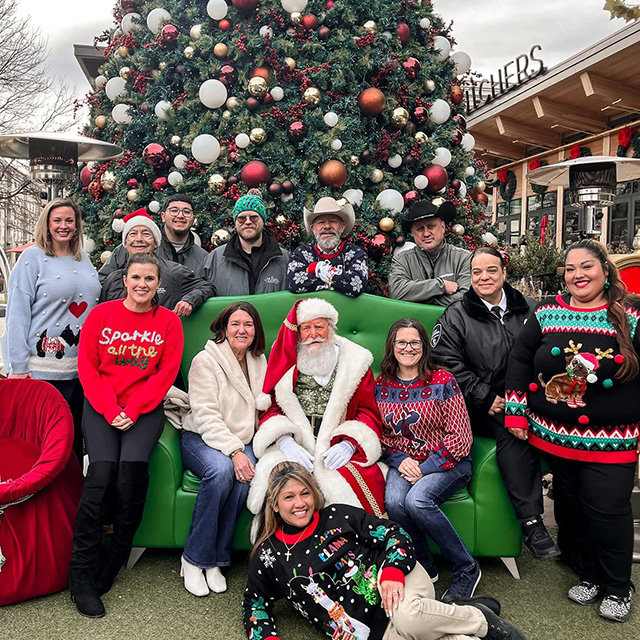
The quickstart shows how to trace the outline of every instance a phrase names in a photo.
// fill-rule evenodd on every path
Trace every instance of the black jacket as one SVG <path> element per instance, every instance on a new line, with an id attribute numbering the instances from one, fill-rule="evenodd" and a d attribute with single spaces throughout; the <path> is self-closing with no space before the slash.
<path id="1" fill-rule="evenodd" d="M 444 366 L 453 373 L 461 389 L 469 410 L 470 414 L 486 415 L 496 396 L 504 396 L 508 357 L 517 336 L 535 305 L 534 301 L 526 297 L 505 282 L 504 289 L 507 301 L 507 309 L 501 322 L 486 306 L 472 288 L 464 294 L 463 298 L 448 307 L 434 328 L 431 344 L 433 360 Z"/>
<path id="2" fill-rule="evenodd" d="M 212 283 L 202 278 L 197 277 L 186 267 L 161 257 L 157 255 L 160 265 L 162 282 L 158 292 L 160 305 L 172 310 L 179 301 L 184 301 L 192 305 L 194 312 L 207 299 L 215 295 L 215 288 Z M 123 298 L 125 293 L 123 279 L 124 269 L 118 269 L 110 274 L 103 283 L 100 302 Z"/>

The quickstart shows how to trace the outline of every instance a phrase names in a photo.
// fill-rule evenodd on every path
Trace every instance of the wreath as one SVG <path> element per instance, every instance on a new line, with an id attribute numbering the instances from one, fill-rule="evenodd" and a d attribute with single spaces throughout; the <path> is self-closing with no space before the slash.
<path id="1" fill-rule="evenodd" d="M 592 152 L 589 147 L 583 146 L 577 144 L 570 147 L 570 159 L 575 159 L 583 157 L 588 157 L 592 156 Z"/>
<path id="2" fill-rule="evenodd" d="M 618 143 L 617 156 L 622 157 L 626 157 L 627 151 L 631 145 L 633 148 L 632 158 L 640 158 L 640 132 L 636 129 L 632 129 L 629 127 L 623 127 L 618 134 Z"/>
<path id="3" fill-rule="evenodd" d="M 548 162 L 537 157 L 531 160 L 528 165 L 529 171 L 533 171 L 540 167 L 547 166 Z M 539 196 L 541 200 L 544 195 L 548 189 L 548 185 L 535 184 L 531 184 L 531 188 L 534 193 Z"/>
<path id="4" fill-rule="evenodd" d="M 498 170 L 497 176 L 499 184 L 499 190 L 502 200 L 506 202 L 510 202 L 514 196 L 517 184 L 517 179 L 514 172 L 503 168 Z"/>

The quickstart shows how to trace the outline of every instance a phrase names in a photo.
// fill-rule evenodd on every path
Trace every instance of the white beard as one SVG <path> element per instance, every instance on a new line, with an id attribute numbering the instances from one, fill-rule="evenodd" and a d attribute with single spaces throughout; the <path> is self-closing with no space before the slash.
<path id="1" fill-rule="evenodd" d="M 334 251 L 339 245 L 341 241 L 341 238 L 339 234 L 335 234 L 335 236 L 327 239 L 321 238 L 316 237 L 316 243 L 318 247 L 322 252 L 326 253 L 330 253 Z"/>
<path id="2" fill-rule="evenodd" d="M 297 347 L 297 367 L 300 372 L 306 375 L 313 376 L 327 376 L 332 372 L 336 364 L 336 355 L 334 341 L 331 337 L 330 339 L 322 343 L 314 343 L 310 345 L 299 343 Z"/>

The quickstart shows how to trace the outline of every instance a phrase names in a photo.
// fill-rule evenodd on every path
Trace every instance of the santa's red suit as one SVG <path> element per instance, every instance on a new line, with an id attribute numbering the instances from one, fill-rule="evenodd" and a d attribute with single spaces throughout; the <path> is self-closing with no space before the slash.
<path id="1" fill-rule="evenodd" d="M 275 386 L 272 394 L 273 404 L 263 415 L 253 441 L 253 449 L 258 459 L 247 502 L 248 507 L 255 515 L 260 509 L 264 500 L 271 468 L 286 459 L 275 442 L 280 436 L 289 434 L 314 457 L 314 474 L 328 503 L 344 503 L 364 508 L 367 512 L 380 516 L 384 514 L 384 490 L 386 465 L 378 462 L 381 454 L 381 422 L 374 396 L 374 379 L 370 368 L 373 358 L 368 350 L 340 336 L 334 336 L 339 350 L 336 373 L 330 397 L 316 439 L 312 428 L 294 392 L 297 376 L 297 367 L 291 367 Z M 330 470 L 325 467 L 322 454 L 340 440 L 348 440 L 356 446 L 356 451 L 348 464 L 336 470 Z"/>

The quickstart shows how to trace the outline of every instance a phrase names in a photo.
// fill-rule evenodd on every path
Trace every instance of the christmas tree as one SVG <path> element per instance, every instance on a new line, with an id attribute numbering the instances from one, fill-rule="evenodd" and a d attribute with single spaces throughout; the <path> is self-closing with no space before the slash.
<path id="1" fill-rule="evenodd" d="M 92 121 L 85 134 L 123 146 L 123 158 L 82 168 L 74 195 L 83 206 L 89 234 L 97 243 L 97 254 L 119 242 L 120 216 L 145 205 L 152 214 L 159 213 L 164 196 L 177 192 L 187 193 L 196 201 L 197 231 L 205 248 L 228 241 L 232 227 L 230 214 L 234 201 L 251 187 L 260 187 L 268 209 L 268 227 L 282 245 L 291 248 L 307 240 L 302 222 L 303 205 L 309 208 L 323 195 L 346 199 L 356 206 L 357 224 L 351 237 L 369 253 L 371 270 L 369 292 L 385 294 L 391 252 L 404 244 L 398 219 L 414 201 L 424 198 L 453 200 L 459 215 L 448 234 L 449 241 L 474 249 L 486 228 L 483 165 L 472 157 L 473 137 L 467 133 L 460 77 L 468 72 L 471 62 L 466 52 L 451 53 L 453 37 L 428 0 L 228 0 L 120 0 L 114 10 L 115 28 L 103 34 L 105 62 L 89 100 Z"/>

